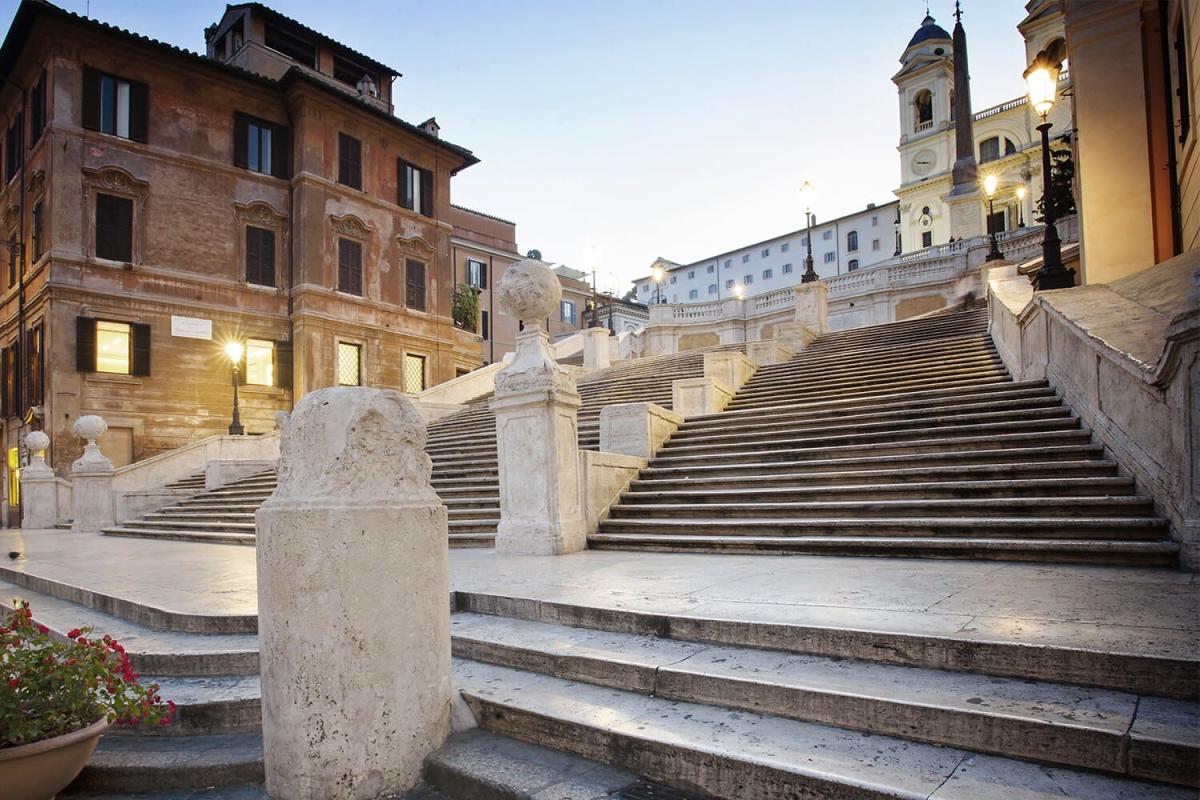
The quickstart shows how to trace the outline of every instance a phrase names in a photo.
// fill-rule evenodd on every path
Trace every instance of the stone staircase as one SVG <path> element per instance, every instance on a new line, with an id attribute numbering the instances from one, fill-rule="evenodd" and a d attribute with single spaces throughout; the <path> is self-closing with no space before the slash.
<path id="1" fill-rule="evenodd" d="M 499 489 L 494 417 L 488 407 L 490 394 L 467 403 L 467 408 L 429 424 L 426 450 L 433 462 L 432 484 L 448 508 L 450 547 L 491 547 L 499 520 Z M 275 489 L 274 471 L 260 473 L 204 493 L 204 475 L 193 476 L 180 483 L 196 488 L 200 494 L 149 514 L 105 529 L 106 535 L 252 545 L 255 539 L 254 511 Z M 606 368 L 582 377 L 578 382 L 582 403 L 579 413 L 579 447 L 594 450 L 599 448 L 599 413 L 604 406 L 622 402 L 645 401 L 671 407 L 673 380 L 703 375 L 703 351 L 643 359 Z M 742 349 L 741 344 L 708 350 Z"/>
<path id="2" fill-rule="evenodd" d="M 970 310 L 822 336 L 788 363 L 761 367 L 723 413 L 694 418 L 683 424 L 611 510 L 589 542 L 593 548 L 960 558 L 1172 566 L 1178 552 L 1151 498 L 1142 495 L 1046 382 L 1012 382 L 986 331 L 986 311 Z"/>
<path id="3" fill-rule="evenodd" d="M 786 800 L 797 798 L 916 798 L 968 800 L 1186 800 L 1200 787 L 1200 664 L 1193 655 L 1150 654 L 1103 639 L 1067 647 L 1049 637 L 1039 646 L 938 632 L 898 632 L 745 617 L 731 611 L 711 618 L 695 611 L 644 611 L 612 601 L 594 604 L 469 591 L 453 593 L 454 683 L 481 729 L 456 735 L 426 762 L 427 784 L 452 800 L 579 797 Z M 100 799 L 150 791 L 145 797 L 264 797 L 255 618 L 185 615 L 125 602 L 113 604 L 114 615 L 87 607 L 77 587 L 42 581 L 38 591 L 0 583 L 6 594 L 30 600 L 38 620 L 58 632 L 86 623 L 125 641 L 135 670 L 162 684 L 162 695 L 177 702 L 178 722 L 160 730 L 111 731 L 66 797 Z M 17 584 L 35 580 L 15 571 L 3 576 Z"/>

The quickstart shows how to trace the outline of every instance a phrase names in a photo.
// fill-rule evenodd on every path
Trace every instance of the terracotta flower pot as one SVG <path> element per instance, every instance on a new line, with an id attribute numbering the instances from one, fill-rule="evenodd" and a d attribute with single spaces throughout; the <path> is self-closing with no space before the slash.
<path id="1" fill-rule="evenodd" d="M 89 726 L 61 736 L 11 748 L 0 749 L 0 782 L 5 800 L 50 800 L 79 774 L 90 758 L 108 724 L 106 717 Z"/>

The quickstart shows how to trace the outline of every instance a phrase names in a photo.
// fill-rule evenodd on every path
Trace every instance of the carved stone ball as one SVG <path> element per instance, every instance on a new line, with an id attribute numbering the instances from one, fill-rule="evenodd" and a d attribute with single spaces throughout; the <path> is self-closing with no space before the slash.
<path id="1" fill-rule="evenodd" d="M 548 318 L 559 309 L 562 295 L 562 290 L 557 275 L 543 262 L 532 259 L 524 259 L 506 269 L 496 286 L 497 298 L 502 308 L 511 315 L 527 323 L 538 323 Z"/>
<path id="2" fill-rule="evenodd" d="M 50 440 L 47 434 L 42 431 L 33 431 L 26 435 L 25 440 L 26 447 L 30 452 L 37 453 L 45 450 L 50 445 Z"/>
<path id="3" fill-rule="evenodd" d="M 80 436 L 86 439 L 91 440 L 97 439 L 107 431 L 108 427 L 107 422 L 101 417 L 97 415 L 85 415 L 78 418 L 74 426 L 75 432 Z"/>

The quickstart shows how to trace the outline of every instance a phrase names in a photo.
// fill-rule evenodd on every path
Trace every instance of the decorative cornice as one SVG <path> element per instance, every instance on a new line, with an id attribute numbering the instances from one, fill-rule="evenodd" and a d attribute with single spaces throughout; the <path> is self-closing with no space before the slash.
<path id="1" fill-rule="evenodd" d="M 365 240 L 369 238 L 372 232 L 372 228 L 360 218 L 352 213 L 341 216 L 331 215 L 330 220 L 331 227 L 334 233 Z"/>
<path id="2" fill-rule="evenodd" d="M 277 227 L 282 225 L 287 219 L 287 215 L 279 211 L 265 201 L 257 200 L 249 203 L 235 203 L 235 213 L 240 223 L 255 225 Z"/>
<path id="3" fill-rule="evenodd" d="M 123 168 L 116 166 L 110 165 L 97 168 L 83 167 L 82 171 L 88 184 L 98 189 L 114 191 L 129 194 L 143 194 L 149 187 L 149 182 L 138 178 Z"/>
<path id="4" fill-rule="evenodd" d="M 396 239 L 400 247 L 401 251 L 407 255 L 412 255 L 418 257 L 429 257 L 436 253 L 435 247 L 431 245 L 421 236 L 416 236 L 407 238 L 402 235 L 398 235 Z"/>

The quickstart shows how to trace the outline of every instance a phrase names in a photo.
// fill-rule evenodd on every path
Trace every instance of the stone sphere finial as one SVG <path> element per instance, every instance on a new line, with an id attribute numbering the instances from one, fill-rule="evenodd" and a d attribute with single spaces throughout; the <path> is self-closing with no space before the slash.
<path id="1" fill-rule="evenodd" d="M 47 434 L 42 431 L 33 431 L 25 436 L 25 444 L 28 450 L 33 453 L 39 453 L 49 448 L 50 440 Z"/>
<path id="2" fill-rule="evenodd" d="M 106 432 L 108 428 L 107 422 L 101 417 L 97 415 L 85 415 L 78 418 L 75 423 L 74 428 L 75 432 L 80 436 L 90 441 L 94 441 Z"/>
<path id="3" fill-rule="evenodd" d="M 527 326 L 537 327 L 542 321 L 550 317 L 559 307 L 562 296 L 562 289 L 557 276 L 545 263 L 531 259 L 523 259 L 508 268 L 497 283 L 495 291 L 501 307 L 512 316 L 523 320 Z"/>

